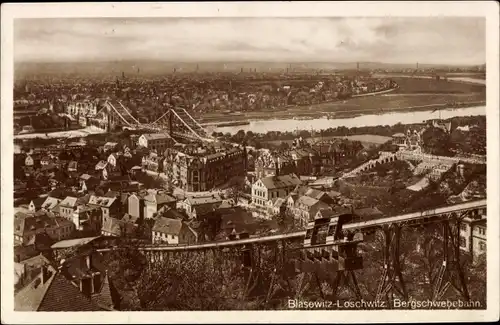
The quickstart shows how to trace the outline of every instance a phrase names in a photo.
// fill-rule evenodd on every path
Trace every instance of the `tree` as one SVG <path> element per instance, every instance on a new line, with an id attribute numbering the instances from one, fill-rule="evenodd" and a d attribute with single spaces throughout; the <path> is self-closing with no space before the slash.
<path id="1" fill-rule="evenodd" d="M 232 138 L 233 141 L 237 143 L 242 143 L 245 138 L 245 131 L 243 130 L 239 130 Z"/>
<path id="2" fill-rule="evenodd" d="M 450 147 L 451 147 L 449 135 L 439 128 L 431 127 L 426 129 L 422 135 L 422 138 L 425 149 L 430 153 L 435 155 L 448 156 L 450 155 Z"/>
<path id="3" fill-rule="evenodd" d="M 238 261 L 225 258 L 221 255 L 184 254 L 179 257 L 171 258 L 163 263 L 149 266 L 145 269 L 137 284 L 137 291 L 140 302 L 141 309 L 153 311 L 158 310 L 223 310 L 238 309 L 242 307 L 242 296 L 245 286 Z"/>
<path id="4" fill-rule="evenodd" d="M 279 149 L 282 150 L 286 150 L 290 149 L 290 145 L 285 141 L 282 141 L 279 146 Z"/>

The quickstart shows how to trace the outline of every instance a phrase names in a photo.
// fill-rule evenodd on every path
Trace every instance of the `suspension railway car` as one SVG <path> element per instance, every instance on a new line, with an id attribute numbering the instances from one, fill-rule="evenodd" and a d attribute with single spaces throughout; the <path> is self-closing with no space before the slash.
<path id="1" fill-rule="evenodd" d="M 357 245 L 363 241 L 363 236 L 361 232 L 354 233 L 345 231 L 343 225 L 358 220 L 358 218 L 351 209 L 340 209 L 335 211 L 330 211 L 310 222 L 307 226 L 306 232 L 300 258 L 295 261 L 295 267 L 297 272 L 322 272 L 329 273 L 337 271 L 351 271 L 363 268 L 362 257 L 357 254 Z"/>

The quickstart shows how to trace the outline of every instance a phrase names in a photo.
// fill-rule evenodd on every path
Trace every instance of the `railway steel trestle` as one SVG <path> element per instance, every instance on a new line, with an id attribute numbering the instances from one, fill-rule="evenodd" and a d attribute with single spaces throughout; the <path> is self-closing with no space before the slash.
<path id="1" fill-rule="evenodd" d="M 433 280 L 429 279 L 432 287 L 431 299 L 438 300 L 444 296 L 450 287 L 454 288 L 465 301 L 470 300 L 465 273 L 461 259 L 460 238 L 460 225 L 464 218 L 480 220 L 486 217 L 486 201 L 478 201 L 398 216 L 383 218 L 371 221 L 356 221 L 352 211 L 335 212 L 330 216 L 309 222 L 305 232 L 301 232 L 235 240 L 231 241 L 183 246 L 139 246 L 138 250 L 144 252 L 152 263 L 161 263 L 168 260 L 172 254 L 182 254 L 186 256 L 192 253 L 213 254 L 215 270 L 222 276 L 222 262 L 229 258 L 237 260 L 243 272 L 245 287 L 241 299 L 261 298 L 266 303 L 278 299 L 295 297 L 299 298 L 314 287 L 318 288 L 317 294 L 324 298 L 338 299 L 344 293 L 351 292 L 350 298 L 361 299 L 363 294 L 356 278 L 356 270 L 363 269 L 363 257 L 358 255 L 358 244 L 364 241 L 364 234 L 370 234 L 381 229 L 383 236 L 383 267 L 381 276 L 376 289 L 376 301 L 393 299 L 395 295 L 403 299 L 410 299 L 403 273 L 400 250 L 402 233 L 406 228 L 419 227 L 429 225 L 438 225 L 442 233 L 442 262 Z M 325 291 L 325 285 L 332 290 Z"/>
<path id="2" fill-rule="evenodd" d="M 434 286 L 433 295 L 433 299 L 436 300 L 442 299 L 450 287 L 453 287 L 461 296 L 465 301 L 470 301 L 470 297 L 466 282 L 464 270 L 460 252 L 460 225 L 463 218 L 467 217 L 467 213 L 462 213 L 458 216 L 457 213 L 450 213 L 445 219 L 441 221 L 442 238 L 443 260 L 438 272 Z"/>
<path id="3" fill-rule="evenodd" d="M 403 298 L 406 302 L 408 299 L 408 294 L 402 272 L 400 260 L 400 243 L 402 227 L 398 224 L 391 225 L 386 225 L 382 226 L 384 240 L 383 253 L 383 268 L 376 295 L 376 302 L 384 299 L 388 300 L 391 295 L 396 294 Z"/>

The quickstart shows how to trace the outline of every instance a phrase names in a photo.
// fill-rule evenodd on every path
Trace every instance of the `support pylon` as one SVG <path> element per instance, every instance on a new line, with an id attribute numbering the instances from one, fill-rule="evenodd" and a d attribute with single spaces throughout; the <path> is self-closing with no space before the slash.
<path id="1" fill-rule="evenodd" d="M 384 241 L 384 264 L 382 273 L 376 295 L 376 301 L 380 301 L 384 299 L 388 299 L 389 293 L 396 294 L 404 299 L 405 301 L 408 300 L 408 294 L 402 274 L 400 259 L 400 248 L 401 226 L 394 224 L 394 225 L 383 227 Z"/>
<path id="2" fill-rule="evenodd" d="M 336 300 L 338 296 L 339 287 L 340 288 L 344 287 L 351 291 L 355 295 L 356 299 L 361 300 L 362 296 L 357 280 L 355 273 L 351 270 L 346 270 L 342 271 L 337 271 L 335 278 L 332 285 L 333 292 L 332 293 L 332 300 Z"/>
<path id="3" fill-rule="evenodd" d="M 456 214 L 450 214 L 450 216 L 445 220 L 441 222 L 443 239 L 443 261 L 440 267 L 434 283 L 433 300 L 440 300 L 446 293 L 450 287 L 453 287 L 461 296 L 465 301 L 469 301 L 470 297 L 466 282 L 465 273 L 460 260 L 460 224 L 463 216 L 457 217 Z"/>

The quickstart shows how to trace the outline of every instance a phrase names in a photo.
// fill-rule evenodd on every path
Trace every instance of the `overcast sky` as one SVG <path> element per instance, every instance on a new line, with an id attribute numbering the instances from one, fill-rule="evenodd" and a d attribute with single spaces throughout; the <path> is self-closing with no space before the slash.
<path id="1" fill-rule="evenodd" d="M 155 59 L 174 61 L 301 61 L 344 62 L 367 61 L 392 63 L 481 64 L 485 63 L 485 18 L 256 18 L 184 18 L 141 18 L 125 19 L 119 18 L 99 19 L 17 19 L 14 25 L 14 53 L 16 61 L 90 61 Z"/>

